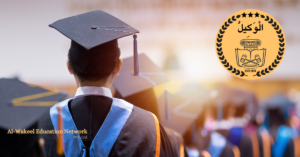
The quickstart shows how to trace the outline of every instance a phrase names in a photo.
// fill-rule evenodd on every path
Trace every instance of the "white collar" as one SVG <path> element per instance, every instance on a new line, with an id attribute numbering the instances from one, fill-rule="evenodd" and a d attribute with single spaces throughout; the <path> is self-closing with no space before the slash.
<path id="1" fill-rule="evenodd" d="M 244 127 L 247 123 L 247 121 L 243 118 L 230 118 L 231 124 L 232 122 L 233 127 Z"/>
<path id="2" fill-rule="evenodd" d="M 232 127 L 232 123 L 230 121 L 226 120 L 219 120 L 221 121 L 215 120 L 217 121 L 214 121 L 212 125 L 212 129 L 215 130 L 221 129 L 228 130 Z"/>
<path id="3" fill-rule="evenodd" d="M 89 86 L 85 86 L 83 87 L 79 87 L 76 92 L 75 97 L 75 98 L 78 97 L 90 95 L 99 95 L 108 97 L 112 98 L 112 94 L 110 89 L 105 87 L 101 87 Z"/>

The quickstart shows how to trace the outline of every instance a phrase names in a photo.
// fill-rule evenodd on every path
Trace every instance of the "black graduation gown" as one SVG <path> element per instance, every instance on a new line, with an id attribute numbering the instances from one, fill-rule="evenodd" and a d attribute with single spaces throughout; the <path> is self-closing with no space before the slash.
<path id="1" fill-rule="evenodd" d="M 240 143 L 238 146 L 240 153 L 241 157 L 253 157 L 253 150 L 252 141 L 249 135 L 248 135 L 244 130 L 241 138 Z M 229 130 L 222 130 L 220 129 L 215 131 L 219 133 L 222 135 L 226 138 L 228 138 L 229 132 Z"/>
<path id="2" fill-rule="evenodd" d="M 206 136 L 199 136 L 196 141 L 197 141 L 196 144 L 198 150 L 200 150 L 200 153 L 207 148 L 208 148 L 211 141 L 211 133 L 213 132 L 208 132 Z M 228 140 L 226 140 L 226 144 L 221 154 L 220 153 L 220 157 L 234 157 L 233 147 Z M 219 131 L 218 133 L 220 133 L 222 135 Z M 224 138 L 226 138 L 225 136 Z"/>
<path id="3" fill-rule="evenodd" d="M 295 150 L 294 141 L 291 139 L 290 139 L 288 144 L 284 152 L 283 157 L 295 157 Z M 264 145 L 262 137 L 262 134 L 257 131 L 258 132 L 256 132 L 259 145 L 259 151 L 260 157 L 264 157 L 264 151 L 267 151 L 265 150 L 264 150 L 264 146 L 262 145 Z M 269 150 L 271 154 L 271 146 L 267 149 L 269 149 L 268 152 Z M 271 140 L 270 143 L 272 142 Z M 276 140 L 275 138 L 274 140 Z"/>
<path id="4" fill-rule="evenodd" d="M 124 156 L 129 157 L 138 156 L 153 157 L 155 152 L 156 144 L 156 130 L 153 116 L 149 112 L 134 106 L 132 112 L 120 133 L 108 157 L 119 157 Z M 91 142 L 95 136 L 102 125 L 110 109 L 112 103 L 112 99 L 108 97 L 102 96 L 84 96 L 71 100 L 68 105 L 74 121 L 78 130 L 86 129 L 89 135 L 81 135 L 83 142 L 87 148 L 91 145 Z M 171 144 L 165 131 L 160 124 L 160 135 L 161 139 L 160 152 L 160 157 L 171 157 L 175 156 Z M 41 137 L 45 139 L 44 153 L 46 157 L 53 157 L 58 156 L 56 152 L 56 134 L 42 134 Z M 50 116 L 50 112 L 47 112 L 42 118 L 39 122 L 39 128 L 46 130 L 54 130 Z M 88 149 L 87 150 L 87 156 L 89 156 Z"/>
<path id="5" fill-rule="evenodd" d="M 175 156 L 180 157 L 187 157 L 188 155 L 185 148 L 183 137 L 177 132 L 176 131 L 169 128 L 165 128 L 165 130 L 170 141 L 172 148 L 173 151 L 175 151 Z"/>
<path id="6" fill-rule="evenodd" d="M 126 97 L 122 97 L 118 90 L 116 92 L 114 96 L 114 97 L 126 100 L 126 101 L 131 103 L 138 107 L 139 107 L 156 115 L 158 119 L 162 118 L 163 117 L 159 117 L 159 113 L 158 108 L 157 99 L 155 95 L 154 90 L 151 88 L 150 88 Z M 179 141 L 178 136 L 176 136 L 174 130 L 166 129 L 166 132 L 170 141 L 172 147 L 174 152 L 175 156 L 180 156 Z M 184 156 L 186 157 L 188 156 L 185 148 L 184 150 Z M 183 143 L 185 142 L 183 141 L 182 141 Z"/>

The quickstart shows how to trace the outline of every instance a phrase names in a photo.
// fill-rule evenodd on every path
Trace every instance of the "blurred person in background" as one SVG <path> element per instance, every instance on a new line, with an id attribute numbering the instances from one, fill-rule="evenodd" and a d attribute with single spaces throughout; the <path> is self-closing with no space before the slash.
<path id="1" fill-rule="evenodd" d="M 251 139 L 249 135 L 245 132 L 243 130 L 247 123 L 247 121 L 244 117 L 247 112 L 248 102 L 247 98 L 250 96 L 247 93 L 240 90 L 235 89 L 231 89 L 224 86 L 217 86 L 213 91 L 212 89 L 211 95 L 215 98 L 211 109 L 213 121 L 212 124 L 212 129 L 218 132 L 230 142 L 234 149 L 238 150 L 240 155 L 244 157 L 253 157 L 253 148 Z"/>
<path id="2" fill-rule="evenodd" d="M 64 134 L 64 155 L 69 157 L 78 156 L 82 157 L 89 156 L 107 156 L 111 157 L 124 156 L 128 157 L 132 156 L 155 157 L 175 157 L 170 146 L 170 140 L 161 136 L 161 130 L 165 131 L 160 125 L 155 115 L 131 104 L 121 99 L 113 98 L 110 88 L 114 82 L 115 76 L 119 75 L 122 64 L 120 57 L 120 52 L 117 39 L 130 35 L 134 35 L 135 54 L 137 54 L 136 35 L 138 31 L 115 17 L 105 12 L 97 10 L 56 21 L 51 26 L 72 40 L 68 56 L 67 66 L 70 74 L 74 75 L 78 88 L 75 97 L 61 102 L 50 108 L 50 112 L 45 115 L 42 120 L 43 124 L 42 128 L 57 129 L 56 118 L 58 114 L 58 108 L 61 107 L 63 123 L 63 130 L 86 130 L 87 135 L 81 135 L 78 133 L 68 133 Z M 54 149 L 56 140 L 46 140 L 47 145 L 44 150 L 45 156 L 55 156 L 55 150 Z"/>
<path id="3" fill-rule="evenodd" d="M 228 129 L 230 128 L 230 124 L 228 121 L 229 115 L 229 106 L 227 103 L 223 103 L 221 108 L 215 99 L 213 99 L 206 102 L 201 113 L 195 122 L 195 131 L 193 131 L 193 127 L 192 125 L 185 135 L 185 140 L 188 146 L 193 146 L 197 148 L 203 156 L 207 157 L 211 156 L 212 157 L 240 157 L 240 153 L 238 147 L 232 145 L 226 138 L 228 133 Z M 206 125 L 211 125 L 211 129 L 204 129 Z M 214 121 L 207 121 L 210 117 Z M 194 136 L 194 140 L 190 137 Z M 210 122 L 212 124 L 206 124 Z"/>
<path id="4" fill-rule="evenodd" d="M 225 92 L 230 93 L 227 97 L 228 101 L 230 104 L 230 108 L 232 115 L 230 119 L 229 120 L 231 123 L 231 127 L 228 134 L 227 138 L 231 143 L 239 148 L 242 157 L 252 157 L 254 156 L 253 145 L 254 147 L 252 140 L 250 136 L 244 129 L 250 119 L 248 110 L 249 106 L 251 103 L 255 103 L 255 98 L 254 94 L 245 91 L 234 89 L 229 89 Z M 256 130 L 252 130 L 253 133 Z M 252 136 L 256 137 L 255 135 Z"/>
<path id="5" fill-rule="evenodd" d="M 187 130 L 183 133 L 184 140 L 186 149 L 190 157 L 197 157 L 202 155 L 209 154 L 206 152 L 200 152 L 201 148 L 200 150 L 197 145 L 198 144 L 200 143 L 195 141 L 202 141 L 201 136 L 197 136 L 200 134 L 197 134 L 201 127 L 202 129 L 203 127 L 206 114 L 205 102 L 209 99 L 208 94 L 209 93 L 207 89 L 202 85 L 197 83 L 187 83 L 183 85 L 182 85 L 176 93 L 179 96 L 189 100 L 185 102 L 189 102 L 191 103 L 181 110 L 185 111 L 186 112 L 184 113 L 193 117 L 190 124 L 187 126 Z M 188 123 L 187 121 L 184 123 Z M 191 105 L 194 104 L 194 106 Z M 189 103 L 184 103 L 187 104 Z M 193 111 L 195 112 L 190 112 Z"/>
<path id="6" fill-rule="evenodd" d="M 187 153 L 185 146 L 185 143 L 183 138 L 181 134 L 180 134 L 174 130 L 170 128 L 165 127 L 165 130 L 167 135 L 169 139 L 173 150 L 175 155 L 179 157 L 193 157 L 191 156 Z"/>
<path id="7" fill-rule="evenodd" d="M 265 156 L 270 155 L 274 157 L 298 157 L 300 154 L 299 147 L 300 149 L 300 140 L 298 134 L 295 130 L 291 128 L 290 122 L 291 114 L 295 105 L 295 104 L 288 99 L 285 95 L 275 95 L 267 100 L 267 101 L 263 103 L 263 108 L 265 109 L 266 115 L 264 120 L 264 124 L 260 127 L 258 137 L 259 142 L 260 146 L 260 156 Z"/>
<path id="8" fill-rule="evenodd" d="M 241 91 L 241 94 L 245 96 L 243 98 L 245 101 L 246 110 L 244 113 L 243 117 L 240 116 L 240 118 L 243 118 L 245 122 L 244 129 L 247 133 L 251 134 L 255 134 L 258 128 L 261 126 L 262 122 L 262 118 L 263 118 L 260 112 L 259 111 L 258 101 L 255 93 L 253 93 L 249 91 L 243 91 L 245 90 Z M 237 110 L 235 110 L 235 113 L 238 114 L 238 106 L 240 105 L 237 105 Z M 241 106 L 243 106 L 242 104 Z"/>
<path id="9" fill-rule="evenodd" d="M 209 110 L 207 109 L 209 109 L 206 104 L 203 104 L 202 106 L 202 110 L 201 112 L 195 121 L 188 129 L 185 133 L 183 137 L 184 137 L 185 144 L 187 148 L 187 151 L 189 155 L 189 157 L 197 157 L 202 156 L 206 157 L 210 155 L 206 150 L 205 150 L 208 145 L 207 140 L 208 142 L 208 140 L 204 138 L 208 135 L 208 131 L 204 129 L 205 120 L 206 120 L 207 113 Z"/>
<path id="10" fill-rule="evenodd" d="M 117 98 L 123 99 L 131 103 L 140 108 L 150 112 L 156 115 L 160 122 L 159 124 L 161 129 L 160 132 L 161 140 L 162 142 L 167 141 L 163 139 L 169 139 L 170 144 L 166 142 L 161 145 L 168 149 L 173 150 L 173 154 L 177 157 L 188 157 L 184 148 L 184 142 L 181 134 L 171 128 L 163 127 L 161 123 L 164 117 L 159 114 L 159 106 L 158 101 L 153 88 L 154 87 L 160 84 L 168 81 L 167 77 L 162 71 L 154 62 L 150 60 L 146 54 L 142 53 L 143 54 L 139 54 L 139 61 L 141 61 L 139 68 L 140 72 L 140 76 L 134 76 L 130 74 L 132 70 L 134 58 L 133 57 L 123 58 L 123 66 L 120 72 L 119 76 L 117 76 L 114 82 L 113 86 L 115 90 L 114 97 Z M 130 91 L 127 87 L 131 86 Z M 176 124 L 180 126 L 182 124 L 178 123 Z"/>

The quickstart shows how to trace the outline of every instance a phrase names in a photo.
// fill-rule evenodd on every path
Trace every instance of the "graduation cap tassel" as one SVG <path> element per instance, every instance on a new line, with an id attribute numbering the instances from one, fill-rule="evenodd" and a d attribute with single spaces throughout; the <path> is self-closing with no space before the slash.
<path id="1" fill-rule="evenodd" d="M 223 119 L 222 110 L 222 104 L 221 100 L 219 100 L 217 106 L 217 115 L 218 121 L 221 121 Z"/>
<path id="2" fill-rule="evenodd" d="M 139 75 L 139 66 L 138 59 L 137 44 L 137 39 L 136 41 L 137 35 L 134 34 L 133 36 L 134 40 L 134 75 L 137 76 Z"/>
<path id="3" fill-rule="evenodd" d="M 192 141 L 195 142 L 196 138 L 195 140 L 196 136 L 195 138 L 196 130 L 196 126 L 195 121 L 192 125 Z"/>
<path id="4" fill-rule="evenodd" d="M 169 102 L 169 95 L 167 87 L 165 90 L 166 100 L 166 119 L 169 120 L 170 118 L 170 110 L 169 107 L 170 109 Z"/>
<path id="5" fill-rule="evenodd" d="M 63 123 L 61 113 L 61 107 L 58 107 L 58 130 L 59 132 L 57 142 L 57 154 L 59 155 L 63 155 Z"/>

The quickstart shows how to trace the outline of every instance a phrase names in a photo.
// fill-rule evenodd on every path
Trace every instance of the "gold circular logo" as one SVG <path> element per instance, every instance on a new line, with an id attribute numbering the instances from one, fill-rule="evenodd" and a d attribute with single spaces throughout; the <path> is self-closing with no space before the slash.
<path id="1" fill-rule="evenodd" d="M 253 9 L 248 9 L 246 10 L 238 11 L 225 20 L 218 31 L 216 39 L 216 49 L 218 58 L 225 69 L 235 76 L 244 79 L 252 80 L 261 78 L 266 76 L 273 72 L 279 65 L 283 58 L 285 50 L 285 38 L 283 30 L 275 18 L 262 11 Z"/>

